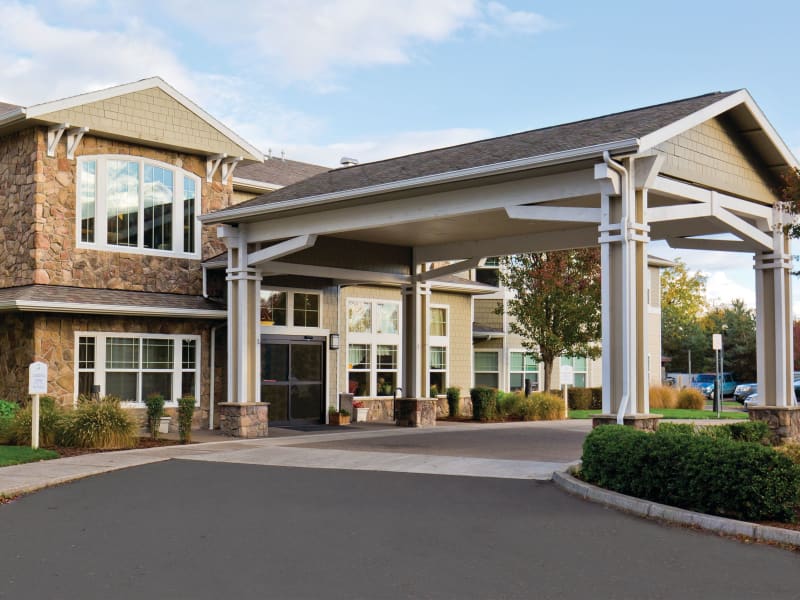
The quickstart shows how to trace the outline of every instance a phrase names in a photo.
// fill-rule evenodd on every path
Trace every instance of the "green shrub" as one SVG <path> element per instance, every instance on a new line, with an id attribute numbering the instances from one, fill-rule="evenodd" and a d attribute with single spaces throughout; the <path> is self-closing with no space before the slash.
<path id="1" fill-rule="evenodd" d="M 472 401 L 473 411 L 473 419 L 481 421 L 491 421 L 495 419 L 496 408 L 497 404 L 497 389 L 486 387 L 477 387 L 470 390 L 470 396 Z"/>
<path id="2" fill-rule="evenodd" d="M 65 419 L 61 441 L 62 445 L 77 447 L 104 449 L 119 449 L 135 447 L 137 440 L 137 425 L 129 413 L 120 406 L 120 400 L 112 396 L 107 396 L 99 400 L 80 402 L 73 412 Z"/>
<path id="3" fill-rule="evenodd" d="M 753 442 L 768 445 L 770 440 L 770 433 L 769 426 L 764 421 L 741 421 L 743 422 L 730 423 L 724 426 L 730 433 L 733 439 L 737 441 Z"/>
<path id="4" fill-rule="evenodd" d="M 192 420 L 195 408 L 195 398 L 192 396 L 184 396 L 178 400 L 178 426 L 181 443 L 186 444 L 191 442 L 191 434 Z M 350 416 L 347 410 L 339 410 L 340 414 Z"/>
<path id="5" fill-rule="evenodd" d="M 13 418 L 19 409 L 19 405 L 17 403 L 4 400 L 0 400 L 0 419 L 13 419 Z"/>
<path id="6" fill-rule="evenodd" d="M 693 424 L 685 423 L 677 423 L 661 422 L 658 427 L 658 433 L 666 433 L 688 435 L 692 435 L 696 433 Z"/>
<path id="7" fill-rule="evenodd" d="M 602 409 L 602 387 L 594 387 L 589 389 L 591 390 L 592 398 L 592 403 L 590 408 L 594 410 L 598 410 Z"/>
<path id="8" fill-rule="evenodd" d="M 55 444 L 60 436 L 63 428 L 65 416 L 64 411 L 57 406 L 53 398 L 43 395 L 40 399 L 39 424 L 39 442 L 41 446 L 50 446 Z M 19 445 L 31 445 L 32 419 L 32 407 L 30 403 L 27 407 L 17 410 L 9 427 L 9 441 Z"/>
<path id="9" fill-rule="evenodd" d="M 706 398 L 699 390 L 695 388 L 688 387 L 682 389 L 678 394 L 677 408 L 696 410 L 702 410 L 705 408 Z"/>
<path id="10" fill-rule="evenodd" d="M 592 392 L 590 388 L 570 387 L 568 390 L 568 405 L 571 410 L 589 410 L 592 405 Z"/>
<path id="11" fill-rule="evenodd" d="M 454 417 L 459 417 L 459 412 L 460 397 L 461 389 L 458 387 L 448 387 L 446 391 L 449 412 L 449 416 Z"/>
<path id="12" fill-rule="evenodd" d="M 751 521 L 792 521 L 800 501 L 800 468 L 787 457 L 768 447 L 755 443 L 713 438 L 707 435 L 689 435 L 683 429 L 667 428 L 652 434 L 622 426 L 608 425 L 594 429 L 584 441 L 581 476 L 587 481 L 618 492 L 695 511 Z"/>
<path id="13" fill-rule="evenodd" d="M 649 388 L 649 404 L 651 409 L 668 408 L 676 408 L 678 403 L 678 396 L 677 392 L 674 388 L 667 386 L 654 386 Z"/>
<path id="14" fill-rule="evenodd" d="M 164 414 L 164 398 L 162 394 L 154 393 L 148 395 L 145 401 L 147 412 L 147 420 L 150 431 L 151 439 L 158 439 L 160 423 L 160 419 Z"/>

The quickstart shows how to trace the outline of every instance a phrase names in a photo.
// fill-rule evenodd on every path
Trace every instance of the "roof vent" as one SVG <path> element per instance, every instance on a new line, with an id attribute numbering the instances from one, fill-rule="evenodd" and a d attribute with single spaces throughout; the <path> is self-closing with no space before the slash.
<path id="1" fill-rule="evenodd" d="M 348 157 L 342 157 L 340 160 L 340 165 L 343 167 L 347 167 L 356 166 L 360 163 L 357 159 Z"/>

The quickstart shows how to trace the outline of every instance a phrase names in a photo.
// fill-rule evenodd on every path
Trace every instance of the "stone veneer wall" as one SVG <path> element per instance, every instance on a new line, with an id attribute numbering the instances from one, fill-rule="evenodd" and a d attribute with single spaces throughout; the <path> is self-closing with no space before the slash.
<path id="1" fill-rule="evenodd" d="M 33 317 L 32 357 L 29 361 L 40 360 L 48 364 L 48 386 L 50 393 L 61 405 L 71 406 L 75 397 L 75 379 L 76 359 L 75 332 L 115 332 L 160 334 L 192 334 L 201 336 L 199 363 L 200 373 L 200 405 L 195 412 L 194 423 L 199 426 L 208 424 L 209 397 L 209 349 L 210 327 L 208 323 L 197 320 L 159 319 L 155 318 L 139 319 L 132 317 L 109 317 L 77 316 L 40 314 Z M 224 401 L 225 393 L 217 386 L 217 402 Z M 27 389 L 27 370 L 23 374 L 24 385 Z M 138 416 L 143 410 L 133 409 Z M 174 414 L 174 410 L 168 409 L 167 414 Z"/>
<path id="2" fill-rule="evenodd" d="M 76 217 L 76 178 L 77 160 L 67 160 L 65 143 L 59 143 L 56 157 L 46 157 L 46 129 L 35 129 L 34 162 L 37 185 L 35 196 L 36 207 L 26 208 L 36 215 L 34 226 L 36 233 L 33 244 L 35 267 L 32 280 L 36 283 L 157 292 L 200 294 L 202 290 L 202 268 L 197 260 L 77 248 Z M 212 183 L 206 182 L 204 157 L 173 151 L 151 148 L 123 141 L 106 139 L 86 134 L 78 148 L 75 157 L 109 154 L 148 158 L 181 168 L 200 177 L 202 212 L 209 212 L 229 206 L 232 196 L 231 185 L 222 185 L 217 173 Z M 203 258 L 207 258 L 225 250 L 225 244 L 217 239 L 214 227 L 205 227 L 202 233 Z"/>
<path id="3" fill-rule="evenodd" d="M 0 138 L 0 205 L 2 209 L 0 220 L 0 288 L 30 284 L 34 281 L 34 259 L 31 251 L 36 241 L 42 242 L 41 226 L 34 226 L 34 217 L 41 217 L 41 209 L 34 210 L 34 205 L 44 200 L 42 184 L 45 178 L 38 158 L 39 150 L 34 130 L 24 130 Z"/>
<path id="4" fill-rule="evenodd" d="M 7 313 L 0 316 L 0 398 L 15 401 L 21 401 L 27 399 L 28 381 L 28 367 L 33 360 L 34 354 L 33 316 L 29 314 Z"/>

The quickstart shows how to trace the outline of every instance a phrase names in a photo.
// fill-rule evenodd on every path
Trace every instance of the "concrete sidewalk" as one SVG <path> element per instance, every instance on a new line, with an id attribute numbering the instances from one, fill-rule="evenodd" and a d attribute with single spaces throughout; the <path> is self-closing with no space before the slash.
<path id="1" fill-rule="evenodd" d="M 539 461 L 535 455 L 525 461 L 493 458 L 491 449 L 487 448 L 486 456 L 457 456 L 437 454 L 435 444 L 425 444 L 426 437 L 449 433 L 472 434 L 476 448 L 480 448 L 482 433 L 515 433 L 517 437 L 509 435 L 509 443 L 523 444 L 526 434 L 532 439 L 539 435 L 556 435 L 559 431 L 576 433 L 580 437 L 589 431 L 591 422 L 561 421 L 553 422 L 486 424 L 457 423 L 425 429 L 372 426 L 353 427 L 346 430 L 322 428 L 309 433 L 271 428 L 269 438 L 245 440 L 226 438 L 210 432 L 198 432 L 194 439 L 215 440 L 187 445 L 164 446 L 156 448 L 97 453 L 0 468 L 0 495 L 12 496 L 91 476 L 127 468 L 174 459 L 200 461 L 333 469 L 381 471 L 521 479 L 550 480 L 554 471 L 564 471 L 577 462 L 572 457 L 559 462 L 549 453 Z M 413 449 L 405 452 L 363 451 L 358 449 L 357 442 L 382 438 L 402 437 L 407 438 L 403 446 Z M 347 442 L 344 449 L 307 447 L 311 444 L 333 444 Z"/>

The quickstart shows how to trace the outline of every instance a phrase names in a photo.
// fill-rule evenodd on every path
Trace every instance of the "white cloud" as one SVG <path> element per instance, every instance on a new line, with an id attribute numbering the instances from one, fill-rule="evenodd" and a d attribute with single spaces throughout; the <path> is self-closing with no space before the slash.
<path id="1" fill-rule="evenodd" d="M 482 129 L 455 128 L 440 130 L 405 132 L 394 135 L 388 135 L 365 140 L 353 140 L 326 145 L 296 144 L 265 141 L 266 147 L 272 147 L 275 155 L 279 155 L 281 150 L 285 150 L 288 158 L 334 167 L 339 166 L 339 159 L 344 156 L 355 158 L 362 163 L 470 142 L 490 136 L 490 132 Z"/>
<path id="2" fill-rule="evenodd" d="M 749 308 L 755 308 L 756 302 L 754 286 L 746 286 L 736 281 L 724 271 L 716 271 L 708 274 L 708 278 L 706 284 L 706 296 L 711 304 L 715 304 L 730 305 L 733 300 L 742 300 Z"/>
<path id="3" fill-rule="evenodd" d="M 497 31 L 510 31 L 528 34 L 537 34 L 552 28 L 556 25 L 552 21 L 541 15 L 530 11 L 515 11 L 508 8 L 501 3 L 492 1 L 487 4 L 486 11 L 488 18 L 488 27 L 493 28 Z"/>

